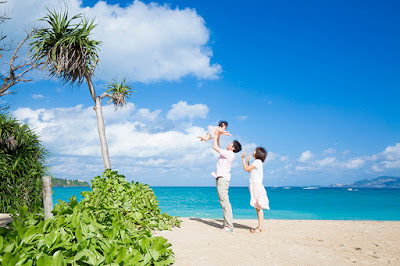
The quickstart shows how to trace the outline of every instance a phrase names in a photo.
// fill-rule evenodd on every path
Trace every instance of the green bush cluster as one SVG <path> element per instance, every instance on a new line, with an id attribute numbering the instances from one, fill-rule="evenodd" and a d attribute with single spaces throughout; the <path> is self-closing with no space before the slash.
<path id="1" fill-rule="evenodd" d="M 0 207 L 0 212 L 6 212 L 11 208 L 17 208 L 26 204 L 30 210 L 34 206 L 42 206 L 42 182 L 41 177 L 47 174 L 47 170 L 45 163 L 48 153 L 41 144 L 37 135 L 26 125 L 22 124 L 7 114 L 0 114 Z"/>
<path id="2" fill-rule="evenodd" d="M 70 198 L 69 204 L 60 200 L 53 210 L 54 216 L 44 221 L 42 213 L 36 214 L 29 213 L 26 206 L 20 208 L 18 215 L 13 216 L 14 222 L 9 225 L 10 229 L 0 228 L 0 261 L 4 265 L 160 265 L 169 265 L 174 263 L 173 253 L 167 240 L 161 237 L 154 237 L 151 233 L 151 229 L 168 229 L 174 226 L 180 226 L 179 218 L 171 217 L 166 214 L 161 214 L 153 191 L 146 185 L 127 182 L 123 176 L 114 171 L 106 170 L 103 175 L 104 178 L 96 177 L 92 181 L 93 186 L 91 192 L 83 192 L 84 199 L 78 204 L 75 197 Z"/>
<path id="3" fill-rule="evenodd" d="M 146 229 L 169 230 L 173 226 L 180 225 L 180 220 L 165 213 L 161 214 L 156 197 L 153 191 L 148 185 L 140 183 L 129 183 L 123 175 L 119 175 L 116 171 L 106 170 L 102 177 L 98 176 L 91 180 L 91 191 L 82 192 L 83 199 L 80 204 L 93 208 L 92 212 L 96 215 L 96 218 L 104 224 L 110 224 L 116 217 L 121 220 L 130 228 Z"/>

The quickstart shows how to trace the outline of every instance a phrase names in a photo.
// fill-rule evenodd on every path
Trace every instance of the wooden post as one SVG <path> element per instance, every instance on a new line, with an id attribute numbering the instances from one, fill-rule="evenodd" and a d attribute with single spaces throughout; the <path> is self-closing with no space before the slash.
<path id="1" fill-rule="evenodd" d="M 44 219 L 47 220 L 47 219 L 52 217 L 53 215 L 51 212 L 53 207 L 52 198 L 52 197 L 51 176 L 44 176 L 42 177 L 43 190 L 43 194 L 44 214 Z"/>

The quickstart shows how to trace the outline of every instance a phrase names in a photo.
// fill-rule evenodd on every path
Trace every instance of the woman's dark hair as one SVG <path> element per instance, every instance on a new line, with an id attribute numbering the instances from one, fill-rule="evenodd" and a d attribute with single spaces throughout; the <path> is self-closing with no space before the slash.
<path id="1" fill-rule="evenodd" d="M 267 151 L 262 147 L 257 147 L 255 151 L 256 151 L 255 156 L 256 159 L 260 159 L 263 163 L 264 162 L 267 156 Z"/>
<path id="2" fill-rule="evenodd" d="M 232 152 L 236 153 L 240 152 L 242 149 L 241 144 L 236 140 L 234 140 L 233 143 L 234 151 Z"/>
<path id="3" fill-rule="evenodd" d="M 221 127 L 224 125 L 227 127 L 228 126 L 228 122 L 226 121 L 221 120 L 220 122 L 219 120 L 218 126 Z"/>

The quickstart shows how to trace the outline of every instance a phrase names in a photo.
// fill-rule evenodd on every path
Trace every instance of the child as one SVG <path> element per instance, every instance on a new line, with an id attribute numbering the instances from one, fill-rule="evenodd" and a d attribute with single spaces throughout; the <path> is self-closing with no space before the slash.
<path id="1" fill-rule="evenodd" d="M 242 160 L 243 166 L 245 171 L 250 172 L 250 177 L 249 179 L 250 183 L 249 187 L 251 199 L 249 204 L 256 209 L 258 218 L 258 227 L 249 231 L 252 233 L 259 233 L 264 231 L 263 224 L 264 215 L 263 213 L 263 209 L 269 210 L 269 202 L 265 188 L 263 185 L 263 166 L 262 164 L 265 160 L 267 156 L 267 153 L 265 149 L 261 147 L 257 147 L 253 153 L 255 160 L 250 166 L 249 162 L 251 155 L 247 159 L 247 164 L 245 161 L 245 157 L 246 155 L 244 151 L 242 155 Z"/>
<path id="2" fill-rule="evenodd" d="M 201 141 L 207 141 L 214 137 L 214 135 L 215 131 L 219 131 L 221 136 L 222 135 L 231 136 L 231 134 L 229 134 L 229 131 L 225 131 L 228 125 L 228 122 L 226 121 L 220 121 L 218 125 L 218 127 L 212 126 L 208 126 L 208 132 L 207 132 L 205 137 L 199 136 L 197 137 L 201 139 Z"/>

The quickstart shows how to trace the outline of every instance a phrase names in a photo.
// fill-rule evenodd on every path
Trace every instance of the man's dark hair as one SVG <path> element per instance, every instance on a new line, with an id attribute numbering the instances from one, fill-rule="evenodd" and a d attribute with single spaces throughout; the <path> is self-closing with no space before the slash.
<path id="1" fill-rule="evenodd" d="M 221 127 L 224 125 L 227 127 L 228 126 L 228 122 L 226 121 L 221 120 L 220 122 L 219 120 L 218 126 Z"/>
<path id="2" fill-rule="evenodd" d="M 262 147 L 257 147 L 255 151 L 256 151 L 255 156 L 256 159 L 260 159 L 263 163 L 264 162 L 267 156 L 267 151 Z"/>
<path id="3" fill-rule="evenodd" d="M 236 153 L 240 152 L 242 149 L 241 144 L 236 140 L 234 140 L 233 143 L 234 151 L 232 152 Z"/>

